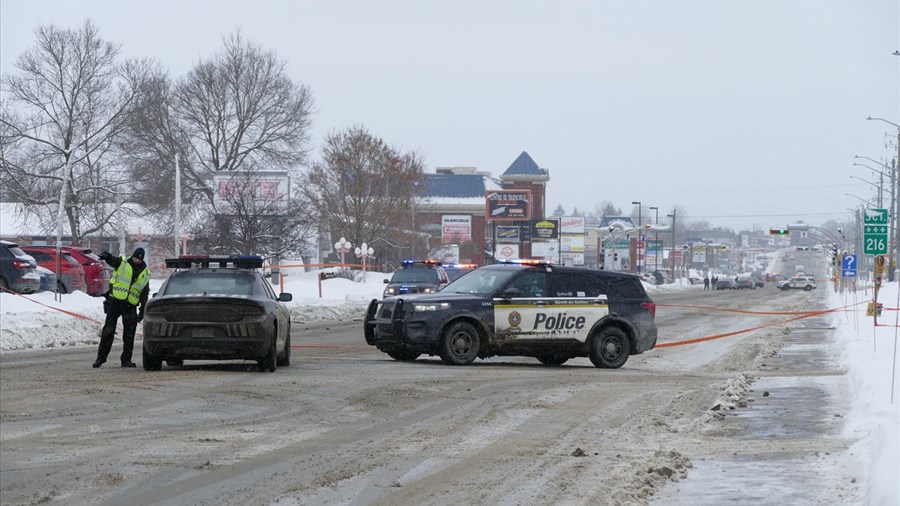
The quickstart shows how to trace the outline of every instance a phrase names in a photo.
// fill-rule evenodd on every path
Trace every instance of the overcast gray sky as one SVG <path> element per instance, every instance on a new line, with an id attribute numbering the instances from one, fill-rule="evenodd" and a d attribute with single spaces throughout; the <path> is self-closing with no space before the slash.
<path id="1" fill-rule="evenodd" d="M 899 0 L 613 1 L 368 1 L 241 1 L 3 0 L 0 4 L 0 70 L 11 73 L 16 57 L 34 43 L 34 29 L 43 23 L 75 28 L 90 17 L 105 39 L 120 43 L 126 56 L 156 58 L 177 78 L 222 47 L 222 38 L 239 27 L 247 37 L 287 59 L 292 77 L 310 86 L 317 102 L 312 135 L 317 147 L 329 132 L 360 123 L 398 148 L 420 151 L 430 172 L 435 166 L 472 166 L 500 175 L 523 150 L 549 172 L 548 213 L 558 205 L 586 211 L 605 199 L 630 212 L 632 200 L 658 207 L 661 218 L 681 205 L 688 217 L 738 229 L 777 226 L 802 219 L 816 225 L 830 219 L 847 219 L 859 201 L 845 192 L 868 198 L 875 189 L 849 175 L 873 179 L 868 169 L 852 166 L 854 154 L 887 160 L 896 155 L 897 128 L 865 117 L 881 117 L 900 125 L 900 57 L 891 54 L 900 48 L 900 4 Z"/>

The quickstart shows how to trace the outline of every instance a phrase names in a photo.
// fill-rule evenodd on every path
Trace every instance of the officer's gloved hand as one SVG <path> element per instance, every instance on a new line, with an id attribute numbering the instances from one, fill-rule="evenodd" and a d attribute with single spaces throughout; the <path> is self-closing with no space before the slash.
<path id="1" fill-rule="evenodd" d="M 113 258 L 113 255 L 107 251 L 104 251 L 99 254 L 99 258 L 103 260 L 109 260 Z"/>
<path id="2" fill-rule="evenodd" d="M 142 310 L 141 309 L 138 313 L 136 322 L 139 323 L 143 320 L 144 316 L 144 311 Z"/>

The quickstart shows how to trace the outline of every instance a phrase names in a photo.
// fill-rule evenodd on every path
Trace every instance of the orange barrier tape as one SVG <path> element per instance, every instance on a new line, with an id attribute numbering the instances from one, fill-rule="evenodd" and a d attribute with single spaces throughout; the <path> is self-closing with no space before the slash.
<path id="1" fill-rule="evenodd" d="M 87 316 L 57 307 L 46 304 L 32 299 L 20 293 L 4 288 L 0 287 L 0 289 L 19 296 L 29 301 L 49 308 L 63 313 L 77 318 L 93 322 L 102 324 L 103 322 Z"/>
<path id="2" fill-rule="evenodd" d="M 715 310 L 725 312 L 730 312 L 746 314 L 767 315 L 810 315 L 816 313 L 813 311 L 785 312 L 777 312 L 771 311 L 767 312 L 715 307 L 715 306 L 690 305 L 662 304 L 657 304 L 657 307 L 688 308 L 707 310 Z"/>
<path id="3" fill-rule="evenodd" d="M 842 307 L 812 312 L 803 313 L 799 316 L 785 320 L 755 327 L 732 332 L 674 342 L 657 344 L 654 348 L 661 348 L 679 346 L 698 343 L 722 338 L 783 324 L 813 316 L 839 311 L 857 305 L 866 303 L 869 301 L 865 301 L 854 304 L 850 304 Z"/>

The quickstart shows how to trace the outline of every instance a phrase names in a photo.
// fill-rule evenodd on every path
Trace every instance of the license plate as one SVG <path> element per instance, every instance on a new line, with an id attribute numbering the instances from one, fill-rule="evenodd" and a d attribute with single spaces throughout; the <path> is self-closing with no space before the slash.
<path id="1" fill-rule="evenodd" d="M 192 332 L 192 336 L 196 338 L 210 338 L 214 337 L 214 328 L 194 328 Z"/>

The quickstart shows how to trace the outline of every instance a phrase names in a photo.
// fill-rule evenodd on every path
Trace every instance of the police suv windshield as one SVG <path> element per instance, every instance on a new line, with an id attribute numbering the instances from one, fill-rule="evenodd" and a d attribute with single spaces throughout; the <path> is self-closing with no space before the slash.
<path id="1" fill-rule="evenodd" d="M 390 282 L 393 283 L 429 283 L 438 284 L 438 275 L 435 269 L 431 268 L 404 268 L 395 272 Z"/>
<path id="2" fill-rule="evenodd" d="M 520 271 L 517 269 L 494 269 L 477 269 L 461 277 L 447 285 L 442 291 L 444 293 L 465 293 L 486 296 L 490 295 L 505 285 L 513 277 Z"/>

